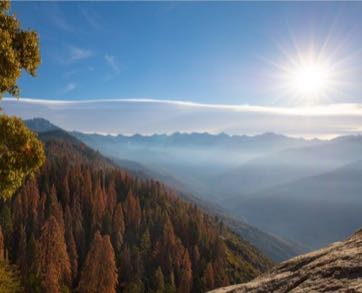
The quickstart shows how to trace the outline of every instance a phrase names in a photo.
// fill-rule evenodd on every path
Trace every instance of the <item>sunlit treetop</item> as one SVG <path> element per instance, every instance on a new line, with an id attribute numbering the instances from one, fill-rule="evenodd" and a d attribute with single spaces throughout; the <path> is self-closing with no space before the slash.
<path id="1" fill-rule="evenodd" d="M 10 2 L 7 0 L 0 0 L 0 82 L 0 98 L 7 92 L 12 95 L 18 97 L 19 95 L 19 89 L 17 85 L 17 80 L 20 76 L 23 69 L 33 76 L 35 76 L 37 67 L 39 66 L 40 62 L 39 42 L 37 33 L 33 31 L 25 31 L 20 28 L 20 24 L 14 15 L 9 14 Z"/>
<path id="2" fill-rule="evenodd" d="M 14 117 L 9 117 L 5 115 L 0 115 L 0 198 L 5 199 L 10 198 L 23 183 L 26 177 L 34 173 L 45 161 L 45 156 L 43 147 L 41 141 L 38 140 L 37 135 L 28 129 L 22 121 L 21 119 Z"/>
<path id="3" fill-rule="evenodd" d="M 42 144 L 34 133 L 28 129 L 21 119 L 14 117 L 9 117 L 0 111 L 0 199 L 8 199 L 14 194 L 23 183 L 25 179 L 36 171 L 43 163 L 45 159 L 44 150 Z M 27 31 L 21 30 L 19 21 L 14 16 L 9 14 L 10 4 L 8 0 L 0 0 L 0 100 L 5 92 L 7 92 L 14 96 L 19 96 L 19 89 L 17 85 L 17 80 L 20 76 L 23 69 L 34 76 L 40 63 L 39 42 L 37 33 L 33 31 Z"/>

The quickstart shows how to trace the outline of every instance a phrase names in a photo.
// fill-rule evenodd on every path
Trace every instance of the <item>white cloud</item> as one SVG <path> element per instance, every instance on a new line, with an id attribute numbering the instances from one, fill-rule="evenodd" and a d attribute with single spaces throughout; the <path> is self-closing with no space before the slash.
<path id="1" fill-rule="evenodd" d="M 231 134 L 256 134 L 270 131 L 294 136 L 317 137 L 328 137 L 361 132 L 362 118 L 362 104 L 347 104 L 323 105 L 311 108 L 301 107 L 290 108 L 278 107 L 268 107 L 245 105 L 230 105 L 204 104 L 185 101 L 181 101 L 146 99 L 123 99 L 87 100 L 72 101 L 56 100 L 43 100 L 22 98 L 18 101 L 13 99 L 5 99 L 0 103 L 5 112 L 26 118 L 43 117 L 68 130 L 75 130 L 88 132 L 109 133 L 141 133 L 145 134 L 160 133 L 206 131 L 214 133 L 223 132 Z M 70 84 L 68 89 L 74 87 Z"/>
<path id="2" fill-rule="evenodd" d="M 63 50 L 61 53 L 57 52 L 54 52 L 53 58 L 59 63 L 63 65 L 69 65 L 74 63 L 78 61 L 90 58 L 94 56 L 94 52 L 92 50 L 68 44 L 69 45 L 65 45 Z"/>
<path id="3" fill-rule="evenodd" d="M 72 82 L 68 83 L 63 87 L 63 88 L 58 91 L 59 94 L 65 94 L 70 92 L 76 89 L 77 85 L 76 83 Z"/>
<path id="4" fill-rule="evenodd" d="M 94 55 L 92 51 L 88 49 L 86 49 L 71 45 L 69 45 L 68 48 L 69 58 L 69 62 L 71 63 L 80 60 L 89 58 L 93 56 Z"/>
<path id="5" fill-rule="evenodd" d="M 100 27 L 101 27 L 99 22 L 100 18 L 98 16 L 95 12 L 95 11 L 82 8 L 80 11 L 84 18 L 90 26 L 94 29 L 100 29 Z"/>
<path id="6" fill-rule="evenodd" d="M 119 74 L 120 73 L 120 69 L 115 56 L 107 54 L 105 56 L 105 60 L 106 62 L 112 69 L 115 74 Z"/>

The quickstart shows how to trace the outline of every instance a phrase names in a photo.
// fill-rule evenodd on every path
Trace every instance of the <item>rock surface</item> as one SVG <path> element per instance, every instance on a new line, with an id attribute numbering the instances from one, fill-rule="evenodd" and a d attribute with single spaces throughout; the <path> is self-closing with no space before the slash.
<path id="1" fill-rule="evenodd" d="M 266 273 L 247 283 L 221 288 L 211 291 L 213 293 L 221 293 L 262 292 L 362 292 L 362 229 L 343 242 L 336 242 L 322 249 L 303 255 L 293 258 L 278 265 Z"/>

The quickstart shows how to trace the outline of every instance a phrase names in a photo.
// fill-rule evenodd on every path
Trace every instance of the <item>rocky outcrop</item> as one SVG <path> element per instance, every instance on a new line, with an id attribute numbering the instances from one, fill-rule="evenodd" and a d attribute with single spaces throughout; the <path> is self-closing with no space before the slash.
<path id="1" fill-rule="evenodd" d="M 245 292 L 362 292 L 362 229 L 344 241 L 334 243 L 325 248 L 303 255 L 293 258 L 278 265 L 266 273 L 247 283 L 217 289 L 209 292 L 215 293 L 236 292 L 240 293 Z"/>

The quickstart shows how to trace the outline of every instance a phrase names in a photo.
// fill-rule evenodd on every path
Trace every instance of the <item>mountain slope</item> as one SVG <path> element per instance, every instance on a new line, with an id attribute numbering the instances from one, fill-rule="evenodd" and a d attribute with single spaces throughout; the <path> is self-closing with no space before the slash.
<path id="1" fill-rule="evenodd" d="M 360 180 L 362 177 L 362 160 L 358 160 L 350 163 L 344 166 L 323 174 L 300 179 L 296 181 L 287 184 L 276 186 L 266 190 L 263 194 L 267 193 L 268 197 L 277 196 L 291 198 L 301 198 L 303 197 L 309 199 L 325 199 L 337 201 L 344 201 L 357 202 L 361 201 L 360 195 L 362 188 L 362 181 Z"/>
<path id="2" fill-rule="evenodd" d="M 47 120 L 42 118 L 36 118 L 32 119 L 26 120 L 26 123 L 29 128 L 38 133 L 52 131 L 57 130 L 61 129 L 60 128 L 51 123 Z"/>
<path id="3" fill-rule="evenodd" d="M 148 168 L 141 164 L 130 160 L 122 160 L 117 158 L 111 157 L 112 161 L 107 162 L 110 164 L 117 165 L 124 170 L 137 177 L 146 180 L 156 180 L 164 183 L 173 189 L 177 191 L 177 195 L 189 202 L 196 205 L 205 212 L 213 216 L 217 216 L 226 225 L 243 238 L 256 247 L 275 262 L 279 262 L 305 252 L 306 248 L 302 247 L 295 243 L 290 242 L 268 234 L 232 216 L 223 208 L 206 200 L 193 196 L 194 190 L 168 173 L 165 175 L 152 169 Z M 56 129 L 59 131 L 51 131 L 39 134 L 43 140 L 47 140 L 51 139 L 56 140 L 62 137 L 67 137 L 67 140 L 76 140 L 73 136 L 53 125 L 51 129 Z M 38 118 L 26 121 L 29 126 L 37 125 L 36 131 L 47 131 L 48 127 L 51 123 L 43 119 Z M 210 140 L 215 140 L 214 136 L 204 135 Z M 81 145 L 77 139 L 75 145 Z M 88 138 L 94 137 L 86 135 Z M 112 137 L 107 138 L 112 140 Z M 228 140 L 230 138 L 226 136 Z M 276 137 L 275 140 L 280 137 Z M 137 138 L 141 139 L 142 137 Z"/>
<path id="4" fill-rule="evenodd" d="M 307 247 L 303 247 L 299 244 L 288 241 L 262 231 L 230 215 L 230 212 L 229 212 L 220 206 L 211 202 L 193 196 L 191 192 L 187 192 L 187 186 L 179 182 L 171 176 L 164 176 L 148 169 L 139 164 L 133 162 L 115 159 L 114 161 L 121 167 L 126 169 L 133 174 L 144 179 L 154 179 L 159 180 L 176 190 L 178 190 L 178 196 L 184 199 L 188 202 L 195 204 L 202 210 L 208 214 L 219 218 L 226 226 L 246 240 L 254 246 L 258 248 L 262 253 L 277 263 L 308 251 Z"/>
<path id="5" fill-rule="evenodd" d="M 351 162 L 362 159 L 362 152 L 360 151 L 362 146 L 362 136 L 346 136 L 323 142 L 319 141 L 307 146 L 294 147 L 264 155 L 250 160 L 237 167 L 217 176 L 219 184 L 216 186 L 218 192 L 222 192 L 225 196 L 232 197 L 238 195 L 244 195 L 250 193 L 258 192 L 270 187 L 295 181 L 304 177 L 309 177 L 325 173 L 333 170 Z"/>
<path id="6" fill-rule="evenodd" d="M 362 255 L 362 229 L 344 241 L 335 243 L 323 249 L 304 255 L 296 257 L 277 266 L 270 271 L 262 275 L 249 283 L 222 288 L 216 290 L 210 291 L 214 293 L 235 292 L 292 292 L 362 292 L 362 267 L 361 263 Z"/>
<path id="7" fill-rule="evenodd" d="M 235 198 L 227 204 L 234 209 L 234 213 L 238 213 L 260 228 L 294 240 L 314 248 L 318 248 L 327 244 L 344 238 L 362 225 L 360 214 L 362 207 L 361 193 L 362 189 L 362 161 L 356 161 L 345 166 L 324 174 L 301 179 L 294 182 L 270 188 L 258 193 L 255 193 L 243 198 Z M 261 213 L 254 213 L 255 210 L 264 211 Z"/>
<path id="8" fill-rule="evenodd" d="M 47 162 L 37 177 L 29 180 L 10 203 L 0 203 L 0 222 L 4 229 L 7 249 L 11 260 L 19 265 L 22 278 L 27 291 L 57 292 L 51 288 L 75 289 L 83 283 L 78 280 L 90 274 L 87 270 L 100 265 L 108 267 L 117 266 L 118 278 L 114 283 L 123 292 L 156 291 L 162 279 L 162 287 L 183 292 L 203 292 L 214 287 L 251 279 L 271 266 L 271 262 L 247 242 L 242 240 L 220 222 L 202 212 L 196 207 L 181 200 L 173 191 L 156 181 L 139 179 L 116 167 L 113 163 L 62 130 L 39 133 L 46 146 Z M 107 263 L 101 258 L 91 266 L 84 264 L 93 251 L 99 251 L 96 246 L 103 239 L 107 243 L 106 248 L 112 250 L 106 255 L 115 256 L 114 262 Z M 104 271 L 97 277 L 104 279 L 114 275 L 106 276 Z M 95 283 L 94 287 L 97 291 L 97 280 L 88 280 Z M 153 282 L 156 274 L 159 282 Z"/>

